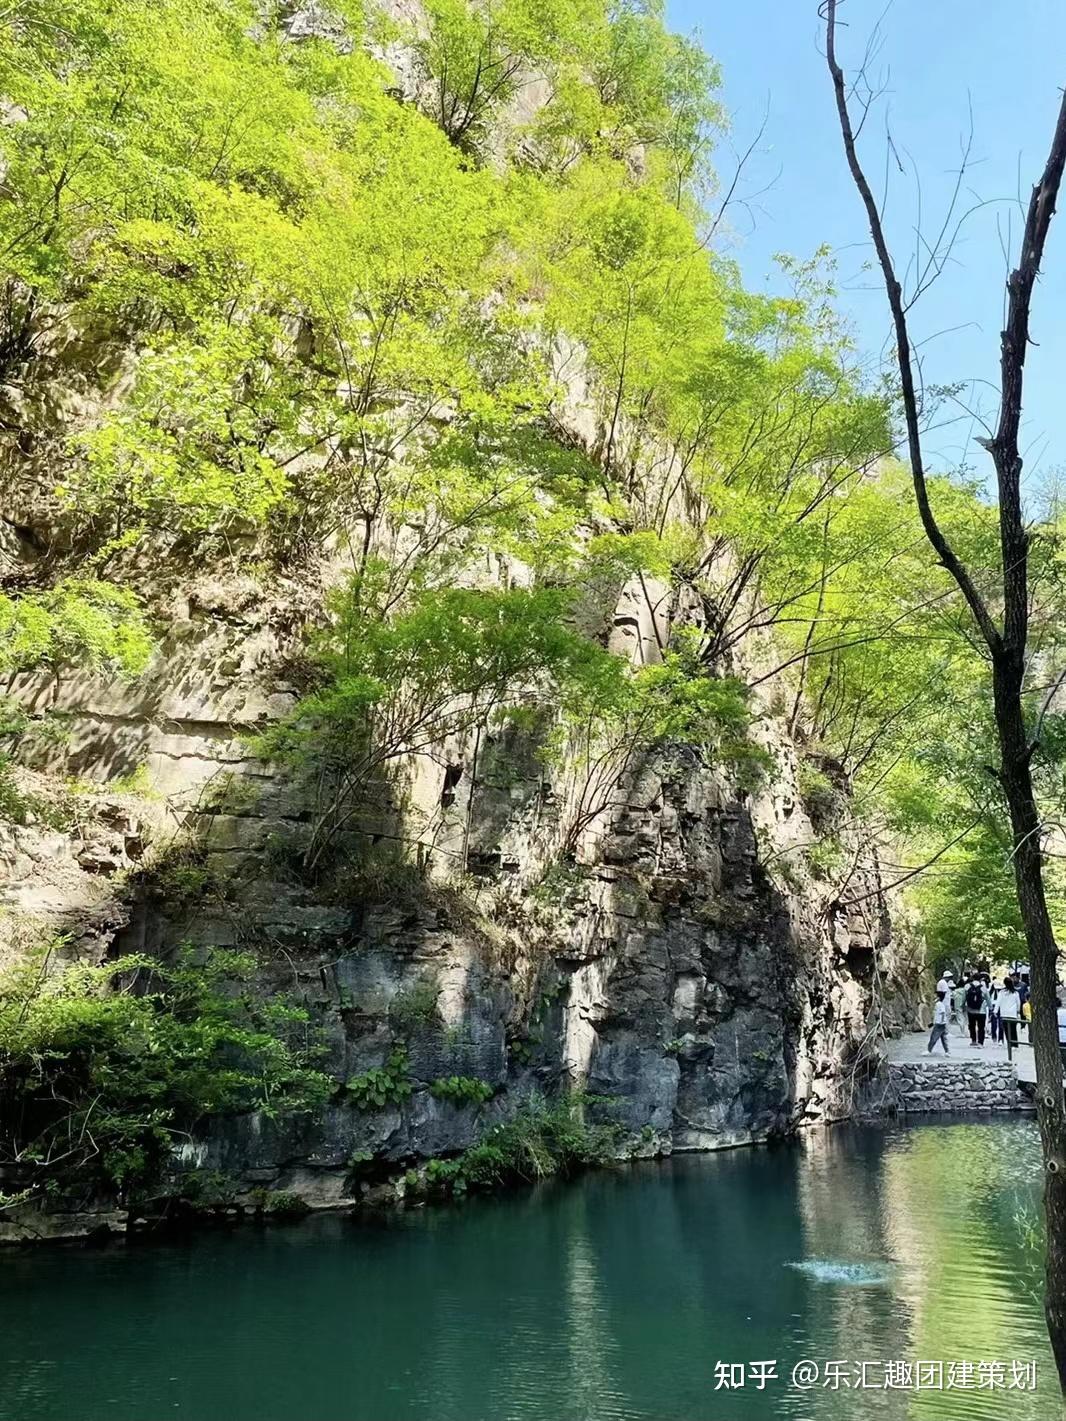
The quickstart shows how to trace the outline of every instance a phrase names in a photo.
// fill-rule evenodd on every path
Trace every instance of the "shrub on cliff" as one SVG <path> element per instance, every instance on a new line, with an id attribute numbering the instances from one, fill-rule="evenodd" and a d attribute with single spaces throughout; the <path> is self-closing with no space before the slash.
<path id="1" fill-rule="evenodd" d="M 409 1196 L 456 1197 L 471 1191 L 490 1191 L 551 1176 L 574 1174 L 585 1168 L 606 1163 L 616 1157 L 622 1129 L 615 1124 L 591 1119 L 593 1110 L 603 1102 L 576 1091 L 551 1100 L 538 1096 L 531 1097 L 512 1118 L 489 1131 L 474 1145 L 456 1157 L 430 1160 L 422 1173 L 411 1171 L 406 1179 Z"/>
<path id="2" fill-rule="evenodd" d="M 15 967 L 0 982 L 0 1167 L 31 1193 L 115 1191 L 130 1202 L 155 1187 L 173 1150 L 209 1117 L 254 1110 L 272 1115 L 309 1110 L 326 1098 L 332 1083 L 314 1067 L 315 1051 L 303 1009 L 277 999 L 264 1000 L 242 988 L 255 964 L 246 954 L 216 950 L 199 963 L 186 953 L 171 965 L 145 957 L 129 957 L 101 966 L 75 965 L 58 970 L 50 954 Z"/>

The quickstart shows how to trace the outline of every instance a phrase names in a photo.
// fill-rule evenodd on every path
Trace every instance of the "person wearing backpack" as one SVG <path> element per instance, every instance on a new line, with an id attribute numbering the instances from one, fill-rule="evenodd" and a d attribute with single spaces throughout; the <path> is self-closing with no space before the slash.
<path id="1" fill-rule="evenodd" d="M 974 973 L 966 988 L 964 1000 L 968 1019 L 971 1046 L 983 1047 L 985 1042 L 985 1033 L 986 1019 L 989 1007 L 989 998 L 988 993 L 978 974 Z"/>

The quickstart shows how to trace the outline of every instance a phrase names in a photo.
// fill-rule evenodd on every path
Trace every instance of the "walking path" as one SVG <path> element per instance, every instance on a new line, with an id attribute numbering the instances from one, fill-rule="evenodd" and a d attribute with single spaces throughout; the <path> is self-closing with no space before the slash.
<path id="1" fill-rule="evenodd" d="M 951 1026 L 948 1033 L 949 1054 L 945 1055 L 939 1043 L 931 1057 L 927 1052 L 929 1031 L 908 1033 L 899 1039 L 884 1042 L 890 1065 L 956 1063 L 971 1060 L 985 1064 L 1007 1063 L 1007 1045 L 987 1039 L 983 1047 L 971 1047 L 967 1030 Z M 1013 1063 L 1016 1068 L 1018 1081 L 1035 1084 L 1036 1074 L 1032 1048 L 1023 1040 L 1027 1032 L 1019 1031 L 1020 1043 L 1013 1053 Z"/>

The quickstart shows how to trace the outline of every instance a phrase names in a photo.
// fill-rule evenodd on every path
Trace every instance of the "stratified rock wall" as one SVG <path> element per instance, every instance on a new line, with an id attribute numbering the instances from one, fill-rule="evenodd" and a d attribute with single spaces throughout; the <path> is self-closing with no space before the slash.
<path id="1" fill-rule="evenodd" d="M 571 856 L 558 858 L 567 791 L 513 727 L 441 754 L 433 776 L 381 811 L 381 834 L 402 837 L 406 822 L 431 849 L 425 878 L 369 894 L 357 879 L 326 891 L 297 882 L 283 849 L 305 830 L 311 807 L 299 789 L 253 756 L 244 734 L 293 702 L 279 666 L 280 635 L 263 603 L 218 590 L 188 605 L 152 675 L 136 692 L 104 686 L 21 685 L 26 704 L 61 701 L 70 716 L 66 751 L 82 775 L 106 774 L 118 746 L 135 745 L 157 790 L 144 806 L 163 862 L 196 846 L 195 888 L 184 894 L 181 875 L 139 874 L 142 828 L 128 797 L 103 794 L 81 837 L 51 834 L 44 862 L 28 857 L 34 826 L 13 831 L 22 842 L 3 891 L 26 919 L 48 916 L 90 955 L 133 950 L 169 955 L 182 943 L 240 945 L 256 952 L 261 992 L 295 994 L 308 1004 L 325 1041 L 339 1096 L 316 1121 L 236 1120 L 186 1148 L 175 1167 L 220 1170 L 245 1186 L 288 1190 L 323 1205 L 358 1196 L 352 1163 L 377 1176 L 462 1149 L 531 1094 L 570 1084 L 610 1099 L 636 1152 L 727 1147 L 844 1116 L 876 1057 L 875 1036 L 907 1018 L 902 967 L 881 888 L 869 867 L 835 883 L 810 871 L 802 851 L 817 835 L 795 789 L 796 753 L 781 719 L 767 709 L 759 731 L 776 769 L 753 794 L 689 746 L 658 746 L 629 766 L 610 803 L 582 832 Z M 402 1042 L 415 1091 L 401 1104 L 368 1113 L 345 1101 L 342 1083 L 384 1063 Z M 498 1092 L 485 1107 L 457 1106 L 429 1093 L 430 1082 L 451 1075 L 476 1077 Z M 874 856 L 853 827 L 839 831 L 850 855 L 869 865 Z M 444 763 L 462 766 L 454 792 L 442 795 Z M 449 883 L 457 854 L 469 865 L 460 889 Z M 623 597 L 617 619 L 624 628 L 634 620 Z"/>

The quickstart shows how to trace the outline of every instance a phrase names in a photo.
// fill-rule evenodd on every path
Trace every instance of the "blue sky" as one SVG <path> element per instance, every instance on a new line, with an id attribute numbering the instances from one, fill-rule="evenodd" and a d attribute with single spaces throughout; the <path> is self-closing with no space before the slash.
<path id="1" fill-rule="evenodd" d="M 843 62 L 856 66 L 880 17 L 885 41 L 874 70 L 888 79 L 889 89 L 863 135 L 863 152 L 871 178 L 884 179 L 886 113 L 893 141 L 909 171 L 915 162 L 921 179 L 922 229 L 930 235 L 940 226 L 955 180 L 972 104 L 974 133 L 965 204 L 1004 198 L 966 221 L 951 263 L 912 314 L 914 339 L 922 341 L 927 382 L 996 381 L 1005 272 L 999 232 L 1020 232 L 1019 192 L 1023 202 L 1044 164 L 1066 71 L 1066 4 L 1061 0 L 896 0 L 885 12 L 885 0 L 846 0 L 839 17 L 849 23 L 839 42 Z M 731 243 L 750 287 L 774 286 L 773 253 L 808 256 L 823 242 L 834 247 L 839 260 L 840 305 L 853 323 L 862 350 L 880 359 L 890 325 L 883 290 L 863 264 L 873 258 L 862 209 L 845 167 L 814 0 L 667 0 L 671 28 L 700 32 L 705 48 L 722 64 L 725 102 L 734 122 L 731 143 L 742 151 L 754 136 L 769 105 L 766 130 L 743 187 L 747 194 L 772 183 L 754 202 L 753 217 L 734 207 Z M 1028 485 L 1032 488 L 1066 462 L 1066 195 L 1051 234 L 1034 308 L 1023 430 Z M 983 477 L 991 472 L 986 454 L 972 444 L 973 421 L 954 406 L 951 423 L 930 436 L 928 453 L 949 466 L 966 459 Z M 913 175 L 893 171 L 887 221 L 897 259 L 914 248 L 917 193 Z M 979 383 L 962 398 L 988 416 L 995 409 L 996 391 Z M 731 171 L 732 156 L 726 145 L 718 153 L 719 172 Z"/>

